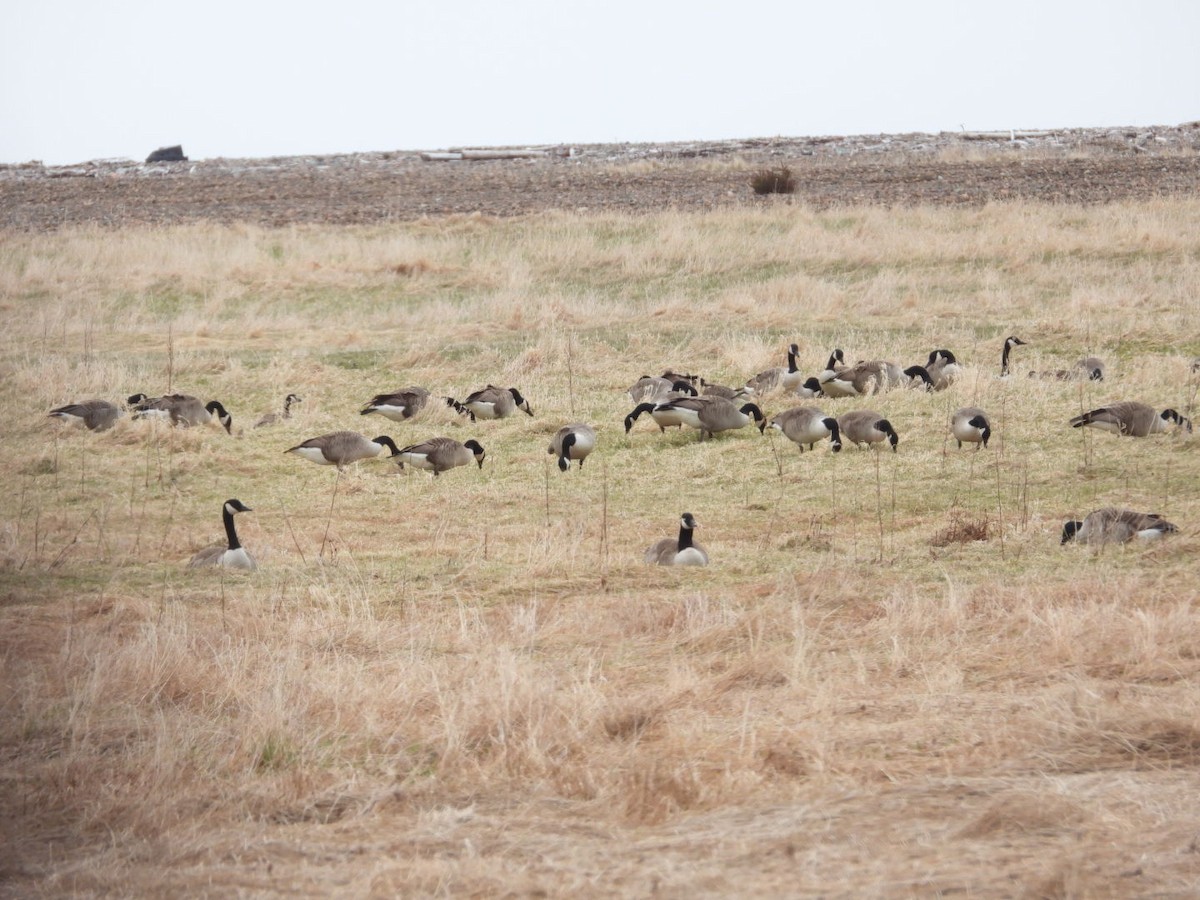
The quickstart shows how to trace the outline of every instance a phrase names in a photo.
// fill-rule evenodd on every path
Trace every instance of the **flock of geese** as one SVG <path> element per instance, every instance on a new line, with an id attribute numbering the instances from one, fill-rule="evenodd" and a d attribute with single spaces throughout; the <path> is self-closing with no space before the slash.
<path id="1" fill-rule="evenodd" d="M 875 410 L 857 409 L 833 418 L 816 405 L 792 406 L 768 420 L 755 400 L 776 393 L 791 398 L 862 398 L 899 387 L 939 392 L 954 383 L 963 370 L 949 349 L 932 350 L 923 364 L 905 367 L 888 360 L 868 360 L 846 365 L 842 349 L 834 349 L 821 373 L 806 377 L 797 364 L 798 344 L 788 346 L 785 365 L 760 372 L 738 388 L 712 383 L 698 376 L 668 371 L 659 376 L 642 376 L 626 391 L 636 407 L 623 420 L 627 435 L 642 415 L 648 415 L 660 428 L 690 426 L 702 440 L 755 423 L 761 433 L 768 427 L 779 431 L 803 452 L 828 438 L 831 452 L 841 451 L 843 438 L 862 448 L 887 444 L 895 453 L 900 439 L 892 424 Z M 313 437 L 284 451 L 320 465 L 336 466 L 338 470 L 386 451 L 401 469 L 406 465 L 438 475 L 473 462 L 481 469 L 487 453 L 475 438 L 460 442 L 444 435 L 400 448 L 387 434 L 370 439 L 355 431 L 340 430 Z M 232 434 L 232 417 L 221 402 L 177 393 L 155 397 L 135 393 L 121 405 L 103 399 L 72 403 L 50 410 L 49 417 L 96 432 L 111 428 L 129 409 L 134 419 L 151 419 L 187 428 L 215 424 Z M 414 385 L 373 397 L 359 410 L 361 415 L 379 415 L 395 422 L 409 421 L 434 401 L 471 421 L 501 419 L 519 412 L 535 415 L 519 389 L 488 385 L 459 401 L 449 396 L 435 398 L 428 389 Z M 1179 529 L 1159 515 L 1105 507 L 1063 526 L 1061 541 L 1098 544 L 1155 539 Z M 1141 437 L 1172 431 L 1192 431 L 1192 422 L 1173 408 L 1159 411 L 1144 403 L 1124 401 L 1093 409 L 1071 419 L 1070 426 L 1094 428 L 1122 436 Z M 237 538 L 234 516 L 252 509 L 237 499 L 229 499 L 221 506 L 226 541 L 195 553 L 188 566 L 255 570 L 256 563 Z M 645 551 L 644 561 L 656 565 L 707 566 L 709 554 L 692 536 L 699 523 L 691 512 L 681 514 L 677 536 L 660 539 Z M 578 422 L 558 429 L 547 449 L 564 473 L 575 461 L 581 467 L 598 442 L 594 427 Z M 985 449 L 993 432 L 986 410 L 973 406 L 954 410 L 948 429 L 960 449 L 966 444 Z M 1106 366 L 1101 359 L 1088 355 L 1069 369 L 1028 373 L 1033 378 L 1104 381 Z M 291 417 L 292 406 L 303 399 L 288 393 L 281 412 L 264 415 L 252 427 L 268 427 Z M 1011 377 L 1011 351 L 1028 343 L 1012 335 L 1003 344 L 999 376 Z"/>

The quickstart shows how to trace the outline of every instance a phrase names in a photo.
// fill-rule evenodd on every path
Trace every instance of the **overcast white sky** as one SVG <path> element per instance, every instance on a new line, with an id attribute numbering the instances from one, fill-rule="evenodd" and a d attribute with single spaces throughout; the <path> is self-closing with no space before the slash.
<path id="1" fill-rule="evenodd" d="M 833 0 L 814 2 L 634 0 L 347 0 L 343 2 L 224 0 L 3 0 L 0 31 L 0 162 L 40 159 L 50 165 L 121 155 L 140 159 L 158 146 L 180 143 L 191 158 L 442 148 L 447 146 L 657 141 L 922 131 L 1173 124 L 1200 119 L 1200 2 L 1190 0 Z"/>

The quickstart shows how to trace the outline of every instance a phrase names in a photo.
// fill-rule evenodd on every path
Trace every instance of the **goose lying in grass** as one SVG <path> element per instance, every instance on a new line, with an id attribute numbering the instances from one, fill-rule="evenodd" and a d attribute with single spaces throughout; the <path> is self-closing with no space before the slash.
<path id="1" fill-rule="evenodd" d="M 1065 544 L 1071 540 L 1086 544 L 1124 543 L 1137 538 L 1144 541 L 1156 540 L 1167 534 L 1178 532 L 1178 527 L 1157 515 L 1110 507 L 1096 510 L 1086 516 L 1083 521 L 1067 521 L 1064 525 L 1060 543 Z"/>
<path id="2" fill-rule="evenodd" d="M 681 516 L 678 538 L 665 538 L 657 542 L 644 552 L 644 562 L 651 564 L 674 566 L 706 566 L 710 560 L 705 549 L 693 541 L 693 531 L 698 525 L 692 513 L 684 512 Z"/>
<path id="3" fill-rule="evenodd" d="M 1124 436 L 1144 437 L 1169 431 L 1173 428 L 1188 432 L 1192 431 L 1192 421 L 1171 408 L 1158 412 L 1151 406 L 1136 401 L 1122 401 L 1088 411 L 1069 420 L 1073 428 L 1089 427 Z"/>
<path id="4" fill-rule="evenodd" d="M 257 568 L 256 562 L 241 545 L 236 532 L 234 517 L 236 513 L 253 511 L 237 499 L 229 499 L 223 505 L 222 517 L 226 534 L 226 542 L 205 548 L 195 554 L 188 563 L 188 568 L 217 567 L 252 571 Z"/>

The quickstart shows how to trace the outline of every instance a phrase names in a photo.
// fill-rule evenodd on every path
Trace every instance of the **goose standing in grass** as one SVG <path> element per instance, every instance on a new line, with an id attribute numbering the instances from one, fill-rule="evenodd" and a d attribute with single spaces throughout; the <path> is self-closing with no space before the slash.
<path id="1" fill-rule="evenodd" d="M 426 406 L 430 393 L 426 388 L 414 385 L 405 387 L 393 392 L 377 394 L 366 403 L 360 411 L 360 415 L 378 414 L 393 421 L 402 422 L 413 417 Z"/>
<path id="2" fill-rule="evenodd" d="M 708 564 L 709 558 L 705 549 L 693 541 L 693 531 L 698 525 L 692 513 L 685 512 L 681 515 L 679 534 L 677 538 L 665 538 L 655 543 L 645 551 L 644 561 L 649 564 L 676 566 L 704 566 Z"/>
<path id="3" fill-rule="evenodd" d="M 340 472 L 349 464 L 362 460 L 374 458 L 384 449 L 390 450 L 393 457 L 399 452 L 396 445 L 390 437 L 382 435 L 370 440 L 357 432 L 347 431 L 335 431 L 309 439 L 283 452 L 292 453 L 320 465 L 335 465 Z"/>
<path id="4" fill-rule="evenodd" d="M 703 441 L 720 432 L 743 428 L 752 421 L 758 423 L 760 434 L 765 425 L 765 418 L 760 408 L 755 403 L 745 403 L 740 407 L 732 401 L 710 396 L 678 398 L 654 405 L 649 411 L 654 418 L 656 412 L 676 412 L 681 422 L 699 431 L 699 439 Z M 635 418 L 638 410 L 630 414 Z M 644 404 L 637 409 L 643 409 Z"/>
<path id="5" fill-rule="evenodd" d="M 289 393 L 285 399 L 282 413 L 271 412 L 264 415 L 254 424 L 254 428 L 268 427 L 278 423 L 291 417 L 291 408 L 294 403 L 302 402 L 302 398 L 293 393 Z"/>
<path id="6" fill-rule="evenodd" d="M 672 392 L 664 397 L 639 403 L 624 419 L 625 432 L 628 434 L 639 417 L 644 413 L 648 413 L 658 426 L 661 433 L 665 433 L 666 427 L 682 427 L 684 423 L 682 411 L 671 404 L 675 401 L 691 395 L 682 395 L 677 392 Z"/>
<path id="7" fill-rule="evenodd" d="M 461 403 L 462 407 L 468 410 L 478 419 L 498 419 L 508 417 L 519 409 L 530 416 L 534 415 L 528 402 L 517 388 L 500 388 L 489 384 L 483 389 L 473 392 Z"/>
<path id="8" fill-rule="evenodd" d="M 872 446 L 887 440 L 890 444 L 894 453 L 897 449 L 898 436 L 890 422 L 877 412 L 870 410 L 855 410 L 838 417 L 837 421 L 841 435 L 859 447 L 865 445 Z"/>
<path id="9" fill-rule="evenodd" d="M 406 463 L 416 468 L 433 472 L 434 476 L 439 476 L 441 472 L 475 461 L 481 470 L 486 455 L 483 447 L 473 439 L 463 443 L 448 437 L 437 437 L 402 448 L 394 454 L 398 465 L 402 469 Z"/>
<path id="10" fill-rule="evenodd" d="M 977 407 L 964 407 L 956 410 L 951 419 L 951 430 L 960 450 L 964 443 L 975 443 L 977 451 L 981 446 L 986 448 L 991 435 L 991 428 L 985 411 Z"/>
<path id="11" fill-rule="evenodd" d="M 1002 351 L 1001 364 L 1001 369 L 1000 373 L 1001 377 L 1007 377 L 1010 373 L 1010 355 L 1013 347 L 1026 344 L 1027 342 L 1014 335 L 1007 338 L 1004 343 Z"/>
<path id="12" fill-rule="evenodd" d="M 204 425 L 215 421 L 224 427 L 227 432 L 231 434 L 232 418 L 220 401 L 215 400 L 205 403 L 194 395 L 172 394 L 156 398 L 146 399 L 136 405 L 133 418 L 167 419 L 174 425 L 181 425 L 187 427 Z"/>
<path id="13" fill-rule="evenodd" d="M 789 408 L 778 414 L 771 420 L 770 427 L 780 431 L 790 440 L 797 444 L 802 453 L 806 444 L 809 450 L 813 450 L 817 441 L 829 438 L 831 452 L 838 452 L 842 449 L 840 426 L 837 419 L 827 416 L 820 408 L 807 406 Z"/>
<path id="14" fill-rule="evenodd" d="M 1119 435 L 1141 437 L 1169 431 L 1172 427 L 1189 433 L 1193 430 L 1191 420 L 1170 408 L 1158 412 L 1151 406 L 1135 401 L 1122 401 L 1088 411 L 1069 420 L 1073 428 L 1090 427 Z"/>
<path id="15" fill-rule="evenodd" d="M 582 469 L 585 458 L 595 449 L 596 439 L 596 432 L 590 425 L 580 423 L 562 427 L 556 432 L 548 449 L 548 453 L 557 457 L 559 470 L 568 471 L 571 460 L 578 460 L 580 469 Z"/>
<path id="16" fill-rule="evenodd" d="M 787 367 L 775 367 L 759 373 L 751 378 L 745 383 L 744 390 L 753 396 L 761 396 L 780 389 L 787 392 L 793 392 L 804 383 L 804 376 L 797 366 L 796 361 L 799 349 L 797 344 L 791 343 L 786 351 Z"/>
<path id="17" fill-rule="evenodd" d="M 92 431 L 104 431 L 110 429 L 124 413 L 123 409 L 115 403 L 100 398 L 76 403 L 67 404 L 50 411 L 47 417 L 52 417 L 71 425 L 85 428 Z"/>
<path id="18" fill-rule="evenodd" d="M 1145 541 L 1157 540 L 1166 534 L 1178 532 L 1178 527 L 1157 515 L 1110 507 L 1099 509 L 1087 515 L 1083 521 L 1068 521 L 1064 524 L 1060 543 L 1065 544 L 1071 540 L 1087 544 L 1124 543 L 1136 538 Z"/>
<path id="19" fill-rule="evenodd" d="M 257 568 L 256 562 L 241 545 L 236 532 L 234 517 L 236 513 L 253 511 L 237 499 L 229 499 L 224 503 L 222 516 L 227 539 L 225 544 L 218 544 L 203 549 L 195 554 L 188 563 L 188 568 L 215 567 L 253 571 Z"/>

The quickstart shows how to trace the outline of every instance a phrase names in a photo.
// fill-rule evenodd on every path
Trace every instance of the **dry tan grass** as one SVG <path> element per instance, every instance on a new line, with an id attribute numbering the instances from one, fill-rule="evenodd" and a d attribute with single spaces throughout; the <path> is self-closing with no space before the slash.
<path id="1" fill-rule="evenodd" d="M 1200 350 L 1200 203 L 1175 201 L 1090 209 L 1003 204 L 979 210 L 784 210 L 644 218 L 554 216 L 506 223 L 471 217 L 384 229 L 190 229 L 7 236 L 1 267 L 5 495 L 0 547 L 4 855 L 0 883 L 4 894 L 466 894 L 931 896 L 1187 896 L 1196 890 L 1194 787 L 1200 744 L 1195 556 L 1200 474 L 1195 437 L 1125 440 L 1066 427 L 1078 410 L 1123 397 L 1191 411 L 1198 391 L 1187 364 Z M 812 372 L 837 345 L 852 359 L 884 356 L 917 363 L 934 347 L 952 347 L 968 369 L 951 391 L 823 402 L 833 415 L 861 405 L 884 411 L 901 436 L 899 452 L 800 453 L 786 440 L 745 430 L 704 442 L 641 422 L 625 436 L 626 386 L 669 365 L 732 384 L 781 361 L 791 340 Z M 370 460 L 340 477 L 280 451 L 334 427 L 415 440 L 440 433 L 480 439 L 489 461 L 436 478 Z M 225 401 L 236 431 L 155 429 L 126 419 L 104 435 L 62 430 L 44 413 L 68 400 L 169 388 Z M 457 397 L 487 382 L 519 386 L 538 415 L 469 425 L 441 407 L 408 424 L 357 415 L 371 394 L 414 382 Z M 1163 513 L 1182 533 L 1156 547 L 1059 548 L 1061 521 L 1107 504 Z M 220 537 L 219 503 L 236 495 L 255 509 L 238 526 L 262 570 L 251 576 L 186 571 L 189 554 Z M 687 509 L 696 513 L 714 564 L 702 572 L 645 568 L 640 554 Z M 597 424 L 601 445 L 584 467 L 562 476 L 545 450 L 555 427 L 579 419 Z M 987 408 L 996 432 L 987 451 L 957 450 L 946 428 L 951 411 L 970 402 Z M 1087 352 L 1110 361 L 1104 384 L 1029 380 L 1025 371 L 1066 367 Z M 248 427 L 292 390 L 304 397 L 291 419 L 267 430 Z M 997 379 L 1001 342 L 1012 332 L 1032 342 L 1014 355 L 1015 378 Z"/>

